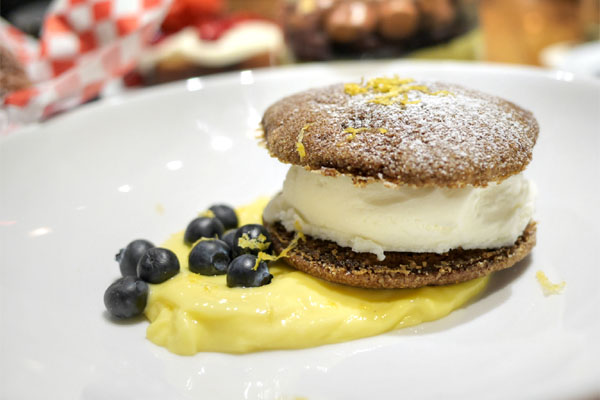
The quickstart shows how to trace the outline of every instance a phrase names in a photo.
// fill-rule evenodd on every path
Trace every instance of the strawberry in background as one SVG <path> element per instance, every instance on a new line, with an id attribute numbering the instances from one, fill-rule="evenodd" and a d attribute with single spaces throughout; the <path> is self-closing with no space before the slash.
<path id="1" fill-rule="evenodd" d="M 161 30 L 166 34 L 172 34 L 188 26 L 196 25 L 215 18 L 224 12 L 225 4 L 224 0 L 174 0 L 170 8 L 166 17 L 161 26 Z"/>

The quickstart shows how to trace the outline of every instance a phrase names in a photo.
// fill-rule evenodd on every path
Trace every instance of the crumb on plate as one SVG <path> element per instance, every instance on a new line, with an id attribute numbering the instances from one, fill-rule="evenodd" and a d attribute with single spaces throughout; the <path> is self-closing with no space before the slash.
<path id="1" fill-rule="evenodd" d="M 536 277 L 540 285 L 545 296 L 556 294 L 560 294 L 563 290 L 567 283 L 563 281 L 559 283 L 552 283 L 548 278 L 544 272 L 539 269 L 536 273 Z"/>

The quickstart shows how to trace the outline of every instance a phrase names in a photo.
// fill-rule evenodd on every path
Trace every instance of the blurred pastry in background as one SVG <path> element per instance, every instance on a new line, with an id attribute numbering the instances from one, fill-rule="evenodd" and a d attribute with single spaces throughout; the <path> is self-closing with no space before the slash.
<path id="1" fill-rule="evenodd" d="M 296 57 L 300 60 L 325 60 L 339 58 L 374 58 L 398 56 L 412 50 L 445 42 L 469 30 L 473 25 L 473 19 L 468 7 L 473 8 L 472 1 L 460 0 L 298 0 L 287 3 L 284 15 L 284 26 L 289 43 Z"/>
<path id="2" fill-rule="evenodd" d="M 392 0 L 383 2 L 378 5 L 378 13 L 379 19 L 378 32 L 384 37 L 391 39 L 404 39 L 411 36 L 417 30 L 419 23 L 419 11 L 416 4 L 412 1 L 400 0 Z"/>
<path id="3" fill-rule="evenodd" d="M 279 64 L 284 53 L 285 45 L 283 33 L 278 24 L 259 15 L 250 13 L 226 14 L 224 1 L 218 0 L 175 0 L 169 13 L 162 25 L 161 30 L 152 46 L 146 51 L 139 63 L 138 70 L 143 84 L 150 85 L 207 74 L 240 69 L 247 69 L 270 66 Z"/>
<path id="4" fill-rule="evenodd" d="M 226 7 L 228 11 L 232 13 L 241 12 L 251 12 L 271 20 L 280 22 L 283 11 L 283 5 L 286 0 L 226 0 L 227 2 Z"/>
<path id="5" fill-rule="evenodd" d="M 0 45 L 0 99 L 9 93 L 29 87 L 31 84 L 22 66 L 13 54 L 6 48 Z"/>

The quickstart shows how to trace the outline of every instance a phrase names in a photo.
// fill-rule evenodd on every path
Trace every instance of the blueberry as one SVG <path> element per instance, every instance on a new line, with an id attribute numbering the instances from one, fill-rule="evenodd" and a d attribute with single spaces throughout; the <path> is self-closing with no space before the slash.
<path id="1" fill-rule="evenodd" d="M 259 287 L 270 283 L 273 277 L 270 273 L 266 262 L 262 261 L 259 263 L 258 268 L 254 270 L 257 258 L 256 256 L 249 254 L 245 254 L 235 258 L 229 265 L 227 271 L 227 287 Z"/>
<path id="2" fill-rule="evenodd" d="M 271 241 L 269 233 L 264 226 L 257 224 L 249 224 L 241 227 L 237 230 L 234 239 L 234 254 L 238 255 L 245 254 L 249 254 L 258 255 L 259 251 L 269 252 L 271 248 Z"/>
<path id="3" fill-rule="evenodd" d="M 104 303 L 106 308 L 112 316 L 119 318 L 129 318 L 142 314 L 146 306 L 148 294 L 148 287 L 147 283 L 133 276 L 127 276 L 120 278 L 108 287 L 104 295 Z"/>
<path id="4" fill-rule="evenodd" d="M 229 247 L 231 251 L 231 253 L 233 253 L 234 243 L 234 237 L 236 233 L 237 229 L 230 229 L 223 234 L 220 239 L 226 243 Z"/>
<path id="5" fill-rule="evenodd" d="M 212 205 L 209 209 L 214 215 L 217 219 L 221 221 L 225 229 L 234 229 L 238 227 L 238 219 L 236 214 L 233 208 L 227 205 L 221 204 L 216 205 Z"/>
<path id="6" fill-rule="evenodd" d="M 139 261 L 137 268 L 137 273 L 140 279 L 150 283 L 161 283 L 174 276 L 180 271 L 180 264 L 176 255 L 170 250 L 162 248 L 152 248 L 145 253 Z"/>
<path id="7" fill-rule="evenodd" d="M 139 260 L 148 249 L 155 247 L 153 243 L 143 239 L 139 239 L 131 242 L 115 256 L 115 260 L 119 262 L 119 265 L 122 276 L 137 276 L 136 268 Z"/>
<path id="8" fill-rule="evenodd" d="M 185 232 L 184 239 L 185 243 L 192 244 L 202 237 L 211 238 L 219 237 L 223 234 L 225 229 L 221 221 L 215 218 L 203 217 L 199 217 L 191 221 L 188 225 Z"/>
<path id="9" fill-rule="evenodd" d="M 197 243 L 189 254 L 189 271 L 203 275 L 221 275 L 226 273 L 228 265 L 231 261 L 230 254 L 230 248 L 224 241 L 216 239 L 210 239 L 206 240 L 203 240 Z"/>

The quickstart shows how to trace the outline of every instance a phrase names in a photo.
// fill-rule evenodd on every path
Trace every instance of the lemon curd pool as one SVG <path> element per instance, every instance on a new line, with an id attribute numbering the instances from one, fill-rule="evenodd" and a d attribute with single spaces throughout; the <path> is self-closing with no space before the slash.
<path id="1" fill-rule="evenodd" d="M 181 266 L 181 272 L 166 282 L 151 286 L 145 314 L 151 322 L 146 332 L 148 339 L 176 354 L 191 355 L 200 352 L 246 353 L 265 350 L 306 348 L 371 336 L 441 318 L 463 305 L 483 290 L 489 278 L 485 277 L 454 285 L 408 289 L 375 290 L 355 288 L 327 282 L 291 268 L 281 260 L 269 264 L 273 279 L 270 284 L 256 288 L 229 288 L 226 284 L 226 276 L 204 276 L 189 272 L 188 257 L 191 247 L 184 244 L 182 231 L 169 238 L 162 246 L 177 253 Z M 240 225 L 262 222 L 262 212 L 269 199 L 261 197 L 251 204 L 237 209 Z"/>

